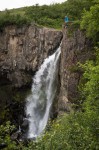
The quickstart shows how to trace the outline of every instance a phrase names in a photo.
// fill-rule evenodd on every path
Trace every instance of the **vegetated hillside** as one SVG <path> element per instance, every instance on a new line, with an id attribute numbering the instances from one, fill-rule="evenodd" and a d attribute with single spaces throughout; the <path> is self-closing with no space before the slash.
<path id="1" fill-rule="evenodd" d="M 82 69 L 83 73 L 83 77 L 81 81 L 81 85 L 79 85 L 79 87 L 81 95 L 78 106 L 79 109 L 75 110 L 72 114 L 68 115 L 60 116 L 60 118 L 58 118 L 56 122 L 53 122 L 53 124 L 49 129 L 48 125 L 48 130 L 45 134 L 42 139 L 38 139 L 38 142 L 33 141 L 28 143 L 29 144 L 25 145 L 21 142 L 19 140 L 17 145 L 16 142 L 12 142 L 10 136 L 11 131 L 12 133 L 13 126 L 10 126 L 9 123 L 4 126 L 0 126 L 0 142 L 2 143 L 6 143 L 7 146 L 6 146 L 5 150 L 18 150 L 20 149 L 25 150 L 29 150 L 33 149 L 38 150 L 90 150 L 98 150 L 99 148 L 99 36 L 99 1 L 97 0 L 69 0 L 65 2 L 65 3 L 52 5 L 50 6 L 33 6 L 22 9 L 24 10 L 19 9 L 15 10 L 16 16 L 18 15 L 18 11 L 20 10 L 20 19 L 23 15 L 23 19 L 24 17 L 31 22 L 31 21 L 35 21 L 37 23 L 41 25 L 57 28 L 61 28 L 63 21 L 65 15 L 68 15 L 71 20 L 75 21 L 79 20 L 80 28 L 84 30 L 86 34 L 87 37 L 92 39 L 94 47 L 93 46 L 94 54 L 94 60 L 88 60 L 85 64 L 81 64 L 78 66 Z M 9 15 L 9 16 L 13 16 L 12 12 L 13 10 L 12 9 Z M 5 11 L 4 14 L 0 13 L 3 15 L 6 15 Z M 13 20 L 9 23 L 13 23 Z M 7 22 L 5 21 L 5 26 Z M 6 17 L 5 20 L 7 19 Z M 0 23 L 2 22 L 1 20 Z"/>
<path id="2" fill-rule="evenodd" d="M 82 0 L 84 1 L 78 0 L 69 0 L 61 4 L 54 4 L 47 6 L 48 5 L 39 6 L 38 4 L 34 6 L 19 8 L 20 9 L 5 10 L 5 11 L 0 13 L 0 28 L 5 26 L 9 24 L 13 24 L 20 25 L 32 22 L 34 22 L 40 25 L 41 25 L 54 28 L 61 28 L 64 21 L 64 17 L 67 15 L 71 21 L 77 21 L 79 22 L 84 9 L 89 11 L 90 7 L 91 6 L 98 2 L 96 2 L 93 0 Z"/>

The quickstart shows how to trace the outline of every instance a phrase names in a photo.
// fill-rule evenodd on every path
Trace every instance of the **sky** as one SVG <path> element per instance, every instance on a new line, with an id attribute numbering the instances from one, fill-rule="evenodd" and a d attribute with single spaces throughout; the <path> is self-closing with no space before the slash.
<path id="1" fill-rule="evenodd" d="M 60 3 L 65 1 L 67 0 L 1 0 L 2 2 L 0 4 L 0 10 L 5 10 L 7 8 L 8 9 L 17 8 L 21 7 L 34 5 L 37 4 L 42 5 L 46 4 L 47 5 L 55 3 Z"/>

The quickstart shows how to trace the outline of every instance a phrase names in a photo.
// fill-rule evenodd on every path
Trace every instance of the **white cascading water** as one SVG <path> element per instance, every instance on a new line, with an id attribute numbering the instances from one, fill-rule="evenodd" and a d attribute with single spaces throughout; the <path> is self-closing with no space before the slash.
<path id="1" fill-rule="evenodd" d="M 28 118 L 29 124 L 28 134 L 28 138 L 35 138 L 41 134 L 45 128 L 48 120 L 51 106 L 55 97 L 55 96 L 57 89 L 57 85 L 58 67 L 57 67 L 60 54 L 61 51 L 59 46 L 56 52 L 52 55 L 45 59 L 44 63 L 42 64 L 40 68 L 37 72 L 33 79 L 33 83 L 31 91 L 31 93 L 27 98 L 26 110 L 26 114 Z"/>

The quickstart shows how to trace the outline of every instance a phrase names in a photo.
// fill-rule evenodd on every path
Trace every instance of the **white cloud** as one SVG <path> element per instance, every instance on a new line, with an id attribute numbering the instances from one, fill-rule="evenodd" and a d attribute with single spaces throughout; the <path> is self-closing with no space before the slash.
<path id="1" fill-rule="evenodd" d="M 65 1 L 67 0 L 1 0 L 2 2 L 0 4 L 0 10 L 3 10 L 7 8 L 8 9 L 17 8 L 21 7 L 34 5 L 37 4 L 42 5 L 47 4 L 48 5 L 54 3 L 60 3 Z"/>

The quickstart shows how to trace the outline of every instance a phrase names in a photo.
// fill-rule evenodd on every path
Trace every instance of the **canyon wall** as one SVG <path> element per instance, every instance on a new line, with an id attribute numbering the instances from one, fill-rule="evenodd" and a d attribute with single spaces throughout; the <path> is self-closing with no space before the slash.
<path id="1" fill-rule="evenodd" d="M 36 71 L 38 70 L 45 58 L 52 54 L 57 49 L 60 44 L 62 37 L 63 36 L 61 31 L 38 26 L 34 24 L 28 26 L 25 25 L 21 27 L 14 26 L 14 25 L 5 27 L 1 33 L 0 31 L 0 124 L 4 121 L 11 120 L 12 123 L 17 125 L 22 124 L 23 115 L 25 118 L 25 100 L 30 91 L 30 87 L 32 83 L 32 79 Z"/>
<path id="2" fill-rule="evenodd" d="M 79 99 L 79 92 L 78 87 L 81 80 L 82 75 L 82 71 L 79 67 L 78 63 L 83 63 L 87 60 L 91 59 L 93 57 L 91 49 L 92 49 L 92 42 L 86 38 L 85 34 L 81 31 L 79 29 L 76 31 L 69 31 L 71 30 L 67 27 L 68 28 L 63 28 L 63 36 L 61 48 L 61 54 L 60 71 L 60 91 L 59 106 L 58 106 L 60 111 L 70 111 L 70 107 L 71 103 L 77 104 L 77 102 Z"/>
<path id="3" fill-rule="evenodd" d="M 52 54 L 57 49 L 62 39 L 61 48 L 61 54 L 59 68 L 58 85 L 57 94 L 53 103 L 51 114 L 51 118 L 55 118 L 59 112 L 64 111 L 69 112 L 71 109 L 71 104 L 77 104 L 77 99 L 79 99 L 79 95 L 78 86 L 80 82 L 82 76 L 82 72 L 78 66 L 78 62 L 84 63 L 86 60 L 91 59 L 92 55 L 91 46 L 92 46 L 91 41 L 87 39 L 83 32 L 79 30 L 71 32 L 68 28 L 63 28 L 62 32 L 57 30 L 45 28 L 46 27 L 35 26 L 37 25 L 33 24 L 29 26 L 18 27 L 14 26 L 9 26 L 4 29 L 0 34 L 0 94 L 0 115 L 1 120 L 6 117 L 11 120 L 16 118 L 16 122 L 21 120 L 19 114 L 23 114 L 20 116 L 24 116 L 24 107 L 25 103 L 26 91 L 21 88 L 26 87 L 32 83 L 32 78 L 35 73 L 39 68 L 45 58 Z M 19 91 L 14 91 L 12 87 L 19 88 Z M 6 86 L 6 89 L 2 86 L 7 84 L 7 85 L 11 84 L 11 87 Z M 19 92 L 24 95 L 19 96 Z M 6 97 L 5 95 L 6 92 Z"/>
<path id="4" fill-rule="evenodd" d="M 31 24 L 33 25 L 20 27 L 13 26 L 9 26 L 5 28 L 4 29 L 1 33 L 0 31 L 0 77 L 2 80 L 5 76 L 5 79 L 8 79 L 14 87 L 21 87 L 30 84 L 33 75 L 38 69 L 42 63 L 45 58 L 53 53 L 59 45 L 61 41 L 62 37 L 62 33 L 63 32 L 52 29 L 49 29 L 44 27 L 36 26 L 35 24 Z"/>

